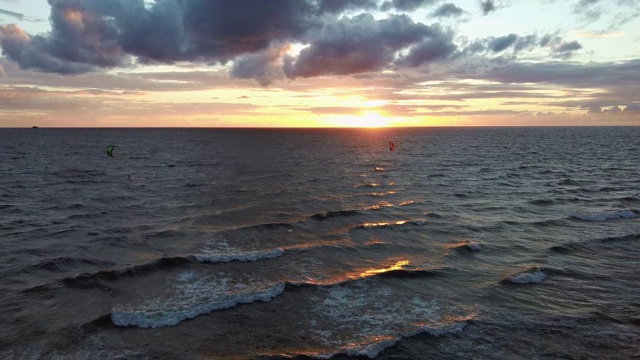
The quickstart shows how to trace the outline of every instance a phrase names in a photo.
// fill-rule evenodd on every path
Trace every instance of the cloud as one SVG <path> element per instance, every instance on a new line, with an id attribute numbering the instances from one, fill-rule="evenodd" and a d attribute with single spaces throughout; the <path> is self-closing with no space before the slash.
<path id="1" fill-rule="evenodd" d="M 480 74 L 466 74 L 467 77 L 500 82 L 505 84 L 518 83 L 530 83 L 551 84 L 573 88 L 584 88 L 588 89 L 603 88 L 613 91 L 619 91 L 636 94 L 640 83 L 640 59 L 616 63 L 616 62 L 584 64 L 557 61 L 544 63 L 514 63 L 501 67 L 497 67 Z"/>
<path id="2" fill-rule="evenodd" d="M 572 56 L 573 52 L 581 49 L 582 45 L 576 41 L 572 41 L 570 42 L 562 42 L 556 46 L 552 46 L 552 53 L 553 57 L 558 58 L 567 59 Z"/>
<path id="3" fill-rule="evenodd" d="M 482 1 L 480 2 L 480 6 L 481 10 L 484 15 L 488 15 L 490 13 L 495 11 L 496 10 L 496 6 L 493 0 L 485 0 L 487 1 Z"/>
<path id="4" fill-rule="evenodd" d="M 511 34 L 493 39 L 489 41 L 488 46 L 490 50 L 494 52 L 498 52 L 502 51 L 506 49 L 512 45 L 517 41 L 518 37 L 516 34 L 511 33 Z"/>
<path id="5" fill-rule="evenodd" d="M 451 3 L 447 3 L 443 4 L 439 7 L 433 12 L 432 12 L 431 16 L 438 17 L 454 17 L 462 15 L 464 12 L 464 10 L 456 6 L 455 4 Z"/>
<path id="6" fill-rule="evenodd" d="M 222 0 L 158 0 L 146 7 L 144 0 L 87 0 L 80 2 L 76 0 L 50 0 L 51 10 L 50 19 L 52 30 L 47 34 L 30 37 L 21 30 L 4 26 L 0 36 L 3 52 L 23 67 L 49 72 L 72 73 L 92 70 L 97 67 L 114 67 L 130 63 L 132 57 L 137 57 L 138 61 L 170 63 L 178 61 L 193 61 L 226 62 L 238 56 L 266 50 L 274 43 L 300 38 L 309 30 L 318 27 L 317 8 L 311 0 L 280 0 L 275 2 L 240 0 L 230 2 Z"/>
<path id="7" fill-rule="evenodd" d="M 594 21 L 598 20 L 601 16 L 603 12 L 600 8 L 596 6 L 601 0 L 581 0 L 577 2 L 574 8 L 574 13 L 582 15 L 585 21 Z"/>
<path id="8" fill-rule="evenodd" d="M 622 113 L 625 115 L 640 115 L 640 104 L 630 104 L 626 106 Z"/>
<path id="9" fill-rule="evenodd" d="M 536 34 L 522 35 L 522 36 L 512 33 L 507 35 L 499 37 L 489 37 L 482 39 L 478 39 L 466 44 L 461 51 L 456 54 L 456 57 L 479 55 L 496 54 L 512 48 L 514 54 L 524 50 L 530 51 L 539 47 L 541 48 L 550 47 L 553 58 L 569 58 L 573 52 L 581 48 L 582 45 L 563 42 L 562 38 L 558 36 L 548 34 L 540 37 Z"/>
<path id="10" fill-rule="evenodd" d="M 518 37 L 518 39 L 514 46 L 514 50 L 517 52 L 526 49 L 531 49 L 537 45 L 538 41 L 538 36 L 534 34 L 530 35 Z"/>
<path id="11" fill-rule="evenodd" d="M 598 114 L 602 112 L 600 106 L 597 106 L 593 105 L 588 107 L 588 114 Z"/>
<path id="12" fill-rule="evenodd" d="M 242 0 L 229 1 L 221 0 L 189 0 L 182 1 L 183 21 L 187 40 L 186 44 L 193 58 L 204 57 L 210 60 L 226 61 L 236 56 L 267 49 L 273 41 L 284 42 L 290 40 L 302 38 L 310 29 L 314 29 L 320 25 L 317 19 L 313 16 L 317 11 L 312 2 L 303 0 L 260 1 Z"/>
<path id="13" fill-rule="evenodd" d="M 7 15 L 15 18 L 19 20 L 23 20 L 25 19 L 25 15 L 20 13 L 10 11 L 2 9 L 0 9 L 0 15 Z"/>
<path id="14" fill-rule="evenodd" d="M 428 27 L 428 35 L 419 43 L 412 47 L 407 55 L 397 60 L 396 64 L 407 67 L 415 67 L 438 60 L 445 59 L 454 53 L 457 47 L 453 42 L 453 31 L 445 31 L 437 25 L 432 26 Z"/>
<path id="15" fill-rule="evenodd" d="M 419 8 L 431 5 L 439 1 L 440 0 L 393 0 L 389 1 L 385 1 L 380 8 L 382 11 L 386 11 L 390 10 L 394 8 L 400 11 L 413 11 Z"/>
<path id="16" fill-rule="evenodd" d="M 329 13 L 336 14 L 340 13 L 346 10 L 352 9 L 373 10 L 377 8 L 378 4 L 377 0 L 319 0 L 318 6 L 321 13 L 325 12 Z"/>
<path id="17" fill-rule="evenodd" d="M 604 114 L 614 116 L 632 116 L 637 117 L 640 113 L 640 105 L 634 104 L 629 104 L 625 105 L 586 105 L 580 107 L 587 109 L 587 114 L 593 115 L 596 114 Z M 620 106 L 624 106 L 624 110 L 622 107 Z"/>
<path id="18" fill-rule="evenodd" d="M 565 61 L 582 48 L 580 42 L 564 40 L 557 35 L 515 34 L 466 41 L 449 29 L 414 21 L 407 14 L 387 15 L 364 13 L 353 16 L 341 16 L 341 12 L 372 9 L 380 3 L 402 12 L 439 4 L 431 14 L 439 16 L 457 16 L 464 11 L 452 3 L 441 3 L 437 0 L 396 0 L 383 2 L 376 0 L 280 0 L 276 1 L 248 0 L 156 0 L 152 2 L 140 0 L 49 0 L 51 8 L 51 29 L 49 33 L 31 36 L 15 25 L 0 25 L 0 45 L 5 56 L 19 64 L 20 68 L 62 74 L 77 74 L 105 69 L 132 67 L 137 64 L 153 63 L 172 64 L 187 62 L 191 64 L 226 64 L 232 79 L 254 79 L 264 87 L 277 80 L 335 75 L 382 76 L 371 72 L 390 69 L 411 71 L 417 67 L 428 66 L 430 71 L 440 66 L 445 74 L 455 61 L 467 62 L 467 70 L 475 74 L 490 69 L 503 67 L 515 61 L 517 53 L 542 47 L 547 49 L 551 58 Z M 172 88 L 204 85 L 208 77 L 189 79 L 187 85 L 163 82 L 163 86 Z M 501 6 L 498 1 L 481 2 L 485 15 Z M 296 54 L 290 50 L 290 44 L 302 44 L 306 46 Z"/>
<path id="19" fill-rule="evenodd" d="M 291 46 L 287 45 L 275 46 L 259 53 L 245 55 L 239 58 L 235 61 L 231 70 L 231 75 L 236 78 L 243 79 L 254 79 L 262 86 L 267 86 L 277 79 L 281 79 L 285 77 L 283 70 L 284 64 L 284 56 Z"/>
<path id="20" fill-rule="evenodd" d="M 286 68 L 287 75 L 292 78 L 299 77 L 308 77 L 324 75 L 345 75 L 380 70 L 392 62 L 397 52 L 419 42 L 432 34 L 432 30 L 426 25 L 414 22 L 406 15 L 392 15 L 385 19 L 377 20 L 370 14 L 363 14 L 351 18 L 345 17 L 333 22 L 326 23 L 322 30 L 309 39 L 310 46 L 302 50 L 296 60 L 291 59 Z"/>
<path id="21" fill-rule="evenodd" d="M 0 45 L 3 51 L 10 59 L 19 63 L 22 68 L 27 69 L 35 69 L 64 74 L 76 74 L 90 71 L 95 68 L 90 65 L 62 60 L 48 53 L 44 48 L 47 44 L 46 40 L 39 36 L 31 38 L 23 31 L 15 25 L 0 25 Z"/>

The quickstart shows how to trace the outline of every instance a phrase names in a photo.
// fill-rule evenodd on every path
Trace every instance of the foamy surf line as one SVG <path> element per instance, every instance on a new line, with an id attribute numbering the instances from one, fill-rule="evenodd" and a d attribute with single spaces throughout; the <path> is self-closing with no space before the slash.
<path id="1" fill-rule="evenodd" d="M 624 211 L 596 214 L 589 215 L 575 214 L 571 215 L 571 217 L 580 220 L 584 221 L 597 222 L 603 222 L 609 220 L 623 219 L 627 219 L 636 218 L 637 214 L 631 210 L 624 210 Z"/>
<path id="2" fill-rule="evenodd" d="M 372 279 L 345 284 L 318 288 L 314 294 L 317 299 L 312 309 L 306 312 L 309 324 L 307 336 L 313 344 L 308 344 L 317 350 L 307 355 L 319 359 L 329 359 L 337 355 L 376 357 L 385 349 L 396 344 L 403 338 L 415 336 L 425 332 L 436 336 L 451 332 L 455 333 L 461 331 L 469 320 L 475 317 L 474 313 L 436 298 L 406 292 Z"/>
<path id="3" fill-rule="evenodd" d="M 365 357 L 373 359 L 377 357 L 384 350 L 397 344 L 404 338 L 410 338 L 425 333 L 435 337 L 442 336 L 448 334 L 454 335 L 461 333 L 468 323 L 463 321 L 451 325 L 440 328 L 426 326 L 417 328 L 415 331 L 400 335 L 400 336 L 379 341 L 368 345 L 362 349 L 354 348 L 346 348 L 336 353 L 326 354 L 312 355 L 311 358 L 316 359 L 331 359 L 336 356 L 341 355 Z"/>
<path id="4" fill-rule="evenodd" d="M 173 287 L 173 291 L 170 296 L 154 299 L 137 306 L 127 307 L 114 307 L 111 311 L 111 321 L 117 326 L 135 326 L 143 328 L 154 328 L 175 325 L 185 320 L 189 319 L 218 310 L 229 308 L 242 304 L 252 303 L 258 301 L 268 302 L 273 298 L 284 292 L 285 283 L 248 285 L 235 283 L 230 277 L 215 278 L 211 276 L 199 276 L 195 271 L 189 271 L 176 278 Z"/>

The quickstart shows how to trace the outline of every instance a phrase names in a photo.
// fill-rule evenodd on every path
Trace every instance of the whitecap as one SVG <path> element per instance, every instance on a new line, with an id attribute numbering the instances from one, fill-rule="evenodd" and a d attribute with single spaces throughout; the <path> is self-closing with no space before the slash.
<path id="1" fill-rule="evenodd" d="M 214 241 L 209 241 L 195 253 L 189 255 L 189 257 L 199 262 L 211 262 L 209 263 L 223 262 L 240 261 L 244 262 L 255 261 L 263 259 L 268 259 L 280 257 L 284 254 L 284 250 L 281 248 L 265 249 L 244 249 L 233 247 L 221 240 Z"/>
<path id="2" fill-rule="evenodd" d="M 507 280 L 512 283 L 519 284 L 540 283 L 546 278 L 546 274 L 539 270 L 534 270 L 526 272 L 517 274 L 510 276 Z"/>
<path id="3" fill-rule="evenodd" d="M 252 283 L 238 283 L 221 273 L 215 277 L 210 275 L 202 276 L 192 270 L 176 277 L 172 283 L 173 288 L 169 295 L 151 300 L 136 306 L 122 306 L 114 307 L 111 311 L 111 319 L 114 324 L 120 326 L 135 326 L 143 328 L 154 328 L 175 325 L 185 320 L 217 310 L 229 308 L 241 304 L 259 301 L 269 302 L 271 299 L 284 292 L 285 283 L 268 284 L 258 282 Z"/>
<path id="4" fill-rule="evenodd" d="M 468 249 L 472 251 L 478 251 L 481 249 L 481 245 L 478 243 L 473 241 L 469 241 L 466 246 L 467 246 Z"/>
<path id="5" fill-rule="evenodd" d="M 450 333 L 459 333 L 473 315 L 462 309 L 454 307 L 440 300 L 421 296 L 404 297 L 393 289 L 372 281 L 344 284 L 321 289 L 318 299 L 319 304 L 310 315 L 313 326 L 309 330 L 311 337 L 321 341 L 320 347 L 327 349 L 334 348 L 334 352 L 316 354 L 313 358 L 328 359 L 338 354 L 375 358 L 385 349 L 394 345 L 403 338 L 425 333 L 438 336 Z"/>
<path id="6" fill-rule="evenodd" d="M 599 222 L 603 222 L 609 220 L 621 219 L 626 218 L 626 219 L 638 217 L 633 211 L 629 210 L 624 210 L 622 211 L 609 213 L 605 213 L 589 215 L 583 215 L 577 214 L 571 215 L 573 218 L 584 221 Z"/>

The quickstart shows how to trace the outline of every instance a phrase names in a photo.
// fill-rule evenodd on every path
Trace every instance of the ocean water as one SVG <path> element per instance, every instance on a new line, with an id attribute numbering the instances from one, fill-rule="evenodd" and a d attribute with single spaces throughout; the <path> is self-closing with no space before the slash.
<path id="1" fill-rule="evenodd" d="M 575 128 L 444 128 L 359 130 L 169 129 L 0 129 L 0 359 L 279 359 L 284 358 L 473 359 L 640 358 L 640 128 L 634 127 Z M 114 159 L 105 155 L 108 144 L 115 144 Z M 395 151 L 389 151 L 388 141 L 395 142 Z"/>

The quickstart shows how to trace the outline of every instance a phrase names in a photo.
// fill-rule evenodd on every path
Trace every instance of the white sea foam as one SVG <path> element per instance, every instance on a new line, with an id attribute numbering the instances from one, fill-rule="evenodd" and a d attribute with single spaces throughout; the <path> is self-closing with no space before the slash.
<path id="1" fill-rule="evenodd" d="M 470 315 L 464 310 L 452 307 L 441 301 L 420 296 L 405 297 L 391 288 L 373 282 L 363 281 L 356 284 L 350 283 L 321 289 L 325 299 L 319 298 L 319 304 L 314 311 L 315 318 L 310 321 L 314 326 L 309 329 L 313 338 L 322 340 L 322 347 L 335 349 L 335 352 L 320 354 L 313 357 L 320 359 L 328 359 L 338 354 L 344 354 L 350 356 L 365 356 L 373 359 L 383 350 L 394 345 L 404 337 L 409 337 L 425 332 L 437 336 L 447 333 L 456 333 L 462 330 L 465 324 L 461 319 Z"/>
<path id="2" fill-rule="evenodd" d="M 533 270 L 527 272 L 516 274 L 509 277 L 508 280 L 509 281 L 516 284 L 520 284 L 539 283 L 543 281 L 546 277 L 546 274 L 539 270 Z"/>
<path id="3" fill-rule="evenodd" d="M 394 338 L 379 341 L 366 346 L 364 349 L 350 348 L 345 349 L 342 353 L 343 353 L 349 356 L 365 356 L 372 359 L 377 357 L 382 351 L 389 347 L 396 345 L 401 339 L 418 335 L 424 333 L 426 333 L 436 337 L 448 334 L 459 334 L 467 324 L 466 321 L 440 327 L 430 327 L 426 326 L 420 327 L 414 331 L 406 333 Z"/>
<path id="4" fill-rule="evenodd" d="M 467 248 L 472 251 L 478 251 L 481 249 L 481 245 L 478 243 L 473 241 L 469 241 L 467 244 Z"/>
<path id="5" fill-rule="evenodd" d="M 385 349 L 398 343 L 402 339 L 399 337 L 390 339 L 384 340 L 368 345 L 364 349 L 360 349 L 354 348 L 355 349 L 348 348 L 343 352 L 349 356 L 366 356 L 372 359 L 378 356 L 379 353 Z"/>
<path id="6" fill-rule="evenodd" d="M 584 221 L 603 222 L 608 220 L 612 220 L 626 218 L 634 218 L 638 216 L 631 210 L 624 210 L 617 212 L 607 213 L 588 215 L 584 215 L 576 214 L 571 216 L 575 218 Z"/>
<path id="7" fill-rule="evenodd" d="M 280 248 L 262 251 L 235 251 L 219 254 L 192 254 L 191 257 L 199 262 L 220 262 L 241 261 L 245 262 L 250 261 L 256 261 L 262 259 L 276 258 L 284 254 L 284 250 Z"/>
<path id="8" fill-rule="evenodd" d="M 230 246 L 224 241 L 219 240 L 217 241 L 209 241 L 201 248 L 197 252 L 189 256 L 199 262 L 209 262 L 213 263 L 220 262 L 241 261 L 246 262 L 280 257 L 284 254 L 284 250 L 280 248 L 260 250 L 258 249 L 241 249 Z"/>
<path id="9" fill-rule="evenodd" d="M 114 324 L 120 326 L 135 326 L 143 328 L 154 328 L 175 325 L 185 320 L 220 309 L 230 308 L 239 304 L 260 301 L 267 302 L 284 291 L 285 283 L 270 284 L 252 283 L 253 284 L 238 283 L 223 275 L 216 277 L 210 275 L 201 276 L 191 271 L 180 275 L 174 279 L 173 290 L 169 296 L 151 300 L 137 306 L 129 307 L 114 307 L 111 312 L 111 319 Z"/>

